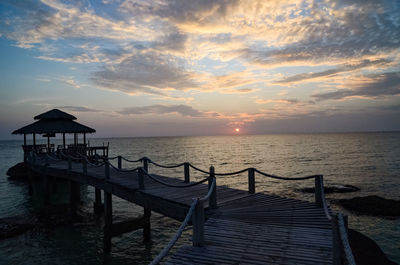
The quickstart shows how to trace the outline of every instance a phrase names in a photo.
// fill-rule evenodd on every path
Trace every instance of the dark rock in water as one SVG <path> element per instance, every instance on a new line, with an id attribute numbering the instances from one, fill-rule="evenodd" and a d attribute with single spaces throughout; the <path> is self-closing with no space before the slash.
<path id="1" fill-rule="evenodd" d="M 350 245 L 357 265 L 369 265 L 373 264 L 386 265 L 398 265 L 398 264 L 388 259 L 380 248 L 377 243 L 368 237 L 361 233 L 352 229 L 348 229 L 348 233 Z"/>
<path id="2" fill-rule="evenodd" d="M 0 219 L 0 240 L 8 238 L 22 234 L 35 226 L 36 221 L 35 218 L 31 217 L 21 216 L 18 216 L 14 217 L 4 218 Z"/>
<path id="3" fill-rule="evenodd" d="M 359 188 L 352 185 L 346 185 L 334 184 L 336 185 L 324 186 L 324 191 L 326 194 L 329 193 L 343 193 L 359 191 L 360 190 Z M 306 193 L 314 193 L 315 191 L 315 187 L 308 187 L 306 188 L 298 189 L 298 191 Z"/>
<path id="4" fill-rule="evenodd" d="M 341 199 L 333 201 L 338 203 L 345 208 L 356 212 L 362 214 L 381 216 L 397 217 L 400 216 L 400 201 L 388 199 L 383 198 L 378 196 L 372 195 L 373 196 L 357 197 L 350 199 Z"/>
<path id="5" fill-rule="evenodd" d="M 24 233 L 31 229 L 38 231 L 45 229 L 51 229 L 63 225 L 73 225 L 78 224 L 79 226 L 96 225 L 98 219 L 93 214 L 85 213 L 78 208 L 75 214 L 71 213 L 71 208 L 67 205 L 53 205 L 42 209 L 33 215 L 30 214 L 4 218 L 0 218 L 0 240 L 13 237 Z"/>
<path id="6" fill-rule="evenodd" d="M 28 171 L 29 169 L 27 165 L 23 162 L 21 162 L 8 169 L 7 174 L 11 180 L 19 180 L 23 181 L 24 180 L 28 180 Z"/>

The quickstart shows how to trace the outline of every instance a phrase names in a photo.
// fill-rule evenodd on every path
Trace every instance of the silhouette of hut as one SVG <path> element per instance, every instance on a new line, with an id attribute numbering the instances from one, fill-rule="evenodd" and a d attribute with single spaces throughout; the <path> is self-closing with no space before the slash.
<path id="1" fill-rule="evenodd" d="M 23 148 L 25 153 L 34 150 L 40 152 L 48 151 L 49 152 L 54 151 L 54 144 L 50 144 L 50 138 L 55 136 L 57 134 L 63 134 L 63 149 L 67 149 L 65 137 L 65 134 L 74 134 L 74 144 L 69 147 L 77 149 L 78 146 L 86 148 L 86 134 L 96 132 L 96 130 L 76 122 L 76 117 L 67 113 L 57 109 L 53 109 L 34 117 L 35 122 L 12 132 L 12 134 L 24 134 L 24 143 Z M 36 145 L 36 134 L 41 134 L 43 137 L 47 137 L 47 145 Z M 28 146 L 26 138 L 27 134 L 32 134 L 33 138 L 33 144 Z M 78 145 L 78 135 L 83 133 L 83 143 Z"/>

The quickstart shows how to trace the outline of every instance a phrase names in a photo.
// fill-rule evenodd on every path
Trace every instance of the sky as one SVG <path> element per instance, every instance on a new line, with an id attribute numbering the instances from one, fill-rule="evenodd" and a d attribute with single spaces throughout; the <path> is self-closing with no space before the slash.
<path id="1" fill-rule="evenodd" d="M 376 131 L 400 130 L 400 1 L 357 0 L 319 1 L 267 1 L 203 0 L 199 1 L 159 0 L 148 1 L 132 0 L 75 1 L 47 0 L 1 0 L 0 8 L 0 139 L 10 139 L 12 131 L 32 122 L 35 115 L 57 108 L 75 115 L 80 122 L 96 129 L 96 137 L 211 135 Z"/>

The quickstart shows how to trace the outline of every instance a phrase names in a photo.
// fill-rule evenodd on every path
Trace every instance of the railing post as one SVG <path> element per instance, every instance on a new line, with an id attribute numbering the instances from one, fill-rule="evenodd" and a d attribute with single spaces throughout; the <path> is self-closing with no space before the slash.
<path id="1" fill-rule="evenodd" d="M 184 164 L 184 182 L 189 183 L 190 181 L 190 171 L 189 164 L 190 163 L 186 162 Z"/>
<path id="2" fill-rule="evenodd" d="M 108 179 L 110 178 L 110 166 L 108 161 L 105 161 L 105 178 Z"/>
<path id="3" fill-rule="evenodd" d="M 119 154 L 118 159 L 118 169 L 122 169 L 122 158 Z"/>
<path id="4" fill-rule="evenodd" d="M 192 242 L 194 247 L 200 247 L 204 245 L 204 210 L 203 201 L 197 199 L 197 202 L 193 213 L 192 220 L 193 238 Z"/>
<path id="5" fill-rule="evenodd" d="M 337 214 L 333 214 L 332 217 L 332 230 L 333 250 L 333 254 L 332 256 L 333 260 L 333 265 L 342 265 L 341 258 L 343 253 L 342 252 L 342 246 L 340 238 L 340 233 L 339 229 L 338 216 Z"/>
<path id="6" fill-rule="evenodd" d="M 34 166 L 36 163 L 36 153 L 33 152 L 32 155 L 32 160 Z"/>
<path id="7" fill-rule="evenodd" d="M 143 168 L 148 174 L 148 159 L 149 158 L 145 157 L 143 159 Z"/>
<path id="8" fill-rule="evenodd" d="M 323 207 L 324 193 L 323 177 L 322 175 L 319 175 L 315 176 L 315 202 L 319 207 Z"/>
<path id="9" fill-rule="evenodd" d="M 211 166 L 210 169 L 210 177 L 208 180 L 208 189 L 209 191 L 212 186 L 213 181 L 215 180 L 215 186 L 213 191 L 209 199 L 209 208 L 214 209 L 212 208 L 217 208 L 217 188 L 215 174 L 215 170 L 213 166 Z"/>
<path id="10" fill-rule="evenodd" d="M 83 174 L 86 175 L 87 175 L 87 163 L 86 159 L 83 159 L 82 162 L 82 166 Z"/>
<path id="11" fill-rule="evenodd" d="M 143 168 L 139 168 L 138 173 L 138 185 L 139 189 L 143 189 L 144 187 L 144 171 L 143 173 L 144 169 Z"/>
<path id="12" fill-rule="evenodd" d="M 253 168 L 249 168 L 248 171 L 248 184 L 249 192 L 250 194 L 254 194 L 255 192 L 255 169 Z"/>

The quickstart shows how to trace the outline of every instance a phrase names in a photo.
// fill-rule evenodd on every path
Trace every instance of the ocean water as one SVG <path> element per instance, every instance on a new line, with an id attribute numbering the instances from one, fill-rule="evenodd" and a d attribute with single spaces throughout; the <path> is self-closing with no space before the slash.
<path id="1" fill-rule="evenodd" d="M 183 137 L 130 138 L 90 139 L 91 145 L 110 143 L 110 156 L 121 155 L 130 159 L 136 159 L 145 156 L 160 164 L 175 164 L 187 161 L 198 167 L 207 170 L 212 164 L 217 172 L 230 172 L 253 166 L 262 171 L 281 176 L 294 177 L 318 174 L 323 174 L 325 184 L 350 184 L 358 187 L 362 190 L 353 193 L 327 194 L 327 199 L 351 198 L 356 196 L 377 195 L 390 199 L 400 200 L 400 133 L 348 133 L 344 134 L 303 134 L 235 136 Z M 175 233 L 180 223 L 166 217 L 152 213 L 152 243 L 143 244 L 141 230 L 122 235 L 113 239 L 113 251 L 109 254 L 103 254 L 101 220 L 95 220 L 79 224 L 66 224 L 50 228 L 35 229 L 20 236 L 0 241 L 0 264 L 148 264 L 168 242 Z M 0 218 L 26 214 L 36 214 L 40 206 L 40 198 L 29 196 L 26 185 L 8 180 L 6 174 L 7 169 L 22 160 L 21 141 L 0 141 Z M 349 215 L 349 227 L 360 231 L 375 240 L 390 259 L 400 263 L 400 219 L 391 219 L 353 214 L 332 203 L 334 209 Z M 313 194 L 305 194 L 297 191 L 300 187 L 313 187 L 313 181 L 280 181 L 267 178 L 256 174 L 256 190 L 299 199 L 313 201 Z M 114 197 L 113 202 L 114 221 L 142 214 L 142 208 Z M 234 188 L 247 189 L 247 174 L 217 178 L 218 185 L 227 185 Z M 90 187 L 82 187 L 83 210 L 90 214 L 95 190 Z M 178 178 L 183 178 L 183 169 L 161 169 L 150 166 L 148 171 Z M 173 251 L 181 245 L 188 244 L 191 230 L 187 229 Z M 63 187 L 59 187 L 60 192 L 55 201 L 59 203 L 67 202 L 68 196 L 61 196 Z M 201 179 L 203 175 L 192 172 L 191 177 Z M 133 167 L 139 165 L 125 163 L 123 167 Z"/>

